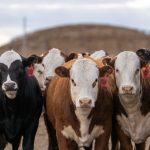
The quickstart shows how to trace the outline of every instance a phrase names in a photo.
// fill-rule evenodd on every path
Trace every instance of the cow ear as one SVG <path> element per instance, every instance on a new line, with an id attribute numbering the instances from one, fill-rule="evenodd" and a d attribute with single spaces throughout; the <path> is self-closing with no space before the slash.
<path id="1" fill-rule="evenodd" d="M 78 58 L 78 55 L 75 53 L 70 53 L 68 57 L 66 58 L 66 62 L 70 61 L 70 60 Z"/>
<path id="2" fill-rule="evenodd" d="M 24 67 L 30 66 L 28 64 L 28 59 L 22 56 L 21 55 L 22 61 L 22 63 Z"/>
<path id="3" fill-rule="evenodd" d="M 115 61 L 117 57 L 112 58 L 110 57 L 105 57 L 102 61 L 104 65 L 106 65 L 110 66 L 114 68 Z"/>
<path id="4" fill-rule="evenodd" d="M 143 48 L 138 50 L 137 49 L 136 53 L 139 58 L 140 58 L 141 68 L 144 67 L 149 63 L 150 59 L 150 50 Z"/>
<path id="5" fill-rule="evenodd" d="M 63 66 L 60 66 L 55 69 L 55 73 L 61 77 L 69 77 L 70 76 L 69 73 L 69 69 L 68 69 Z"/>
<path id="6" fill-rule="evenodd" d="M 104 67 L 100 68 L 100 77 L 104 77 L 103 76 L 111 74 L 113 72 L 113 68 L 111 66 L 105 65 L 107 66 L 102 66 Z"/>
<path id="7" fill-rule="evenodd" d="M 138 49 L 136 52 L 136 53 L 140 58 L 141 59 L 146 61 L 150 61 L 150 50 L 143 48 L 142 49 Z"/>
<path id="8" fill-rule="evenodd" d="M 33 65 L 35 63 L 41 63 L 43 58 L 36 55 L 31 55 L 30 57 L 26 58 L 22 57 L 23 66 L 26 67 Z"/>

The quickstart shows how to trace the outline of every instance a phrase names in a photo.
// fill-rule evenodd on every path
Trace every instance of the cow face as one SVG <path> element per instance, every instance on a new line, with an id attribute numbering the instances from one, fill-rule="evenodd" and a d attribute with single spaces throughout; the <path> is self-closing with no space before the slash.
<path id="1" fill-rule="evenodd" d="M 23 65 L 21 56 L 19 54 L 12 50 L 13 51 L 7 51 L 0 56 L 0 82 L 1 88 L 2 90 L 9 99 L 14 99 L 16 96 L 18 88 L 19 90 L 19 85 L 18 83 L 20 78 L 23 76 L 24 72 L 24 67 Z"/>
<path id="2" fill-rule="evenodd" d="M 128 51 L 123 51 L 125 52 L 121 52 L 117 57 L 115 61 L 115 69 L 116 83 L 119 90 L 119 94 L 124 95 L 138 95 L 136 94 L 140 93 L 141 86 L 140 79 L 140 69 L 141 65 L 140 60 L 136 54 L 136 53 Z"/>
<path id="3" fill-rule="evenodd" d="M 48 54 L 44 57 L 42 63 L 44 64 L 45 68 L 45 78 L 49 80 L 49 79 L 55 75 L 55 68 L 65 63 L 65 58 L 62 54 L 60 50 L 58 49 L 53 48 L 53 49 L 50 50 Z"/>
<path id="4" fill-rule="evenodd" d="M 45 68 L 44 64 L 40 63 L 36 63 L 34 64 L 33 65 L 33 73 L 36 78 L 38 82 L 42 92 L 45 91 L 46 87 L 46 84 L 45 81 L 46 83 L 45 78 L 45 73 L 44 75 Z"/>
<path id="5" fill-rule="evenodd" d="M 33 74 L 36 78 L 38 82 L 41 89 L 41 91 L 45 91 L 46 87 L 45 82 L 46 84 L 45 73 L 45 67 L 43 63 L 42 64 L 43 56 L 31 55 L 28 59 L 32 65 L 33 67 Z"/>
<path id="6" fill-rule="evenodd" d="M 59 67 L 55 70 L 58 75 L 64 77 L 69 77 L 70 79 L 70 83 L 71 97 L 73 102 L 77 109 L 78 108 L 91 108 L 95 106 L 95 101 L 96 103 L 99 88 L 98 87 L 99 76 L 101 72 L 101 69 L 100 69 L 99 69 L 94 61 L 90 59 L 84 58 L 82 59 L 77 59 L 70 69 L 66 69 L 65 67 Z M 102 69 L 102 70 L 106 70 L 104 69 Z"/>

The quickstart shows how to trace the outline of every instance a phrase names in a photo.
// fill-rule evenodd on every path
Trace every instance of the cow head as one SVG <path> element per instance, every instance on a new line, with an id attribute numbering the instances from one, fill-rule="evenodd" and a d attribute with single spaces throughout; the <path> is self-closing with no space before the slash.
<path id="1" fill-rule="evenodd" d="M 41 56 L 33 55 L 32 55 L 28 58 L 33 67 L 33 74 L 36 78 L 38 82 L 41 89 L 41 91 L 45 91 L 46 87 L 45 82 L 45 67 L 43 63 L 42 64 L 43 56 L 39 57 Z"/>
<path id="2" fill-rule="evenodd" d="M 78 59 L 72 64 L 71 68 L 68 69 L 63 66 L 58 67 L 55 71 L 56 73 L 57 74 L 62 77 L 68 77 L 70 80 L 71 97 L 74 104 L 76 108 L 91 108 L 95 106 L 95 102 L 96 102 L 99 89 L 99 88 L 98 84 L 100 75 L 103 74 L 104 76 L 104 70 L 106 73 L 109 68 L 111 67 L 105 66 L 102 68 L 98 68 L 96 63 L 92 60 L 88 58 L 84 58 L 82 59 Z M 105 69 L 106 68 L 108 69 Z"/>
<path id="3" fill-rule="evenodd" d="M 43 59 L 42 63 L 43 63 L 45 67 L 45 72 L 44 70 L 45 74 L 46 82 L 48 83 L 52 78 L 55 74 L 55 70 L 58 66 L 62 65 L 66 62 L 71 61 L 69 60 L 75 59 L 77 58 L 77 54 L 76 53 L 72 53 L 68 55 L 68 56 L 63 53 L 62 51 L 61 53 L 61 50 L 54 48 L 52 49 L 51 49 Z"/>
<path id="4" fill-rule="evenodd" d="M 22 57 L 16 52 L 12 50 L 11 51 L 7 51 L 3 53 L 0 57 L 0 83 L 1 89 L 4 93 L 9 99 L 14 99 L 16 97 L 18 89 L 20 88 L 20 81 L 25 74 L 25 67 L 31 63 L 26 59 Z"/>
<path id="5" fill-rule="evenodd" d="M 110 62 L 108 64 L 113 66 L 114 65 L 115 72 L 116 82 L 119 92 L 120 95 L 136 95 L 140 93 L 141 89 L 141 75 L 140 71 L 142 66 L 143 68 L 143 64 L 142 62 L 136 54 L 135 52 L 128 51 L 124 51 L 117 55 L 114 60 L 109 61 L 111 59 L 108 59 L 106 60 Z"/>
<path id="6" fill-rule="evenodd" d="M 65 57 L 59 49 L 54 48 L 52 49 L 51 49 L 43 59 L 43 60 L 42 64 L 43 63 L 45 67 L 45 78 L 48 80 L 50 80 L 52 76 L 53 77 L 55 74 L 55 68 L 65 63 Z"/>

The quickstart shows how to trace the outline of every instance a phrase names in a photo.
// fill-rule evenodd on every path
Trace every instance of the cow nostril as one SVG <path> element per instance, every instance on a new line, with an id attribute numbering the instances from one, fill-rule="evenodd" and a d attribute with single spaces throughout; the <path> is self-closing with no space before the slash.
<path id="1" fill-rule="evenodd" d="M 133 86 L 124 86 L 123 88 L 122 86 L 122 90 L 126 92 L 131 92 L 133 90 Z"/>
<path id="2" fill-rule="evenodd" d="M 79 100 L 80 105 L 82 106 L 86 105 L 90 105 L 92 102 L 92 100 Z"/>
<path id="3" fill-rule="evenodd" d="M 15 83 L 5 83 L 4 85 L 6 90 L 14 90 L 15 86 Z"/>

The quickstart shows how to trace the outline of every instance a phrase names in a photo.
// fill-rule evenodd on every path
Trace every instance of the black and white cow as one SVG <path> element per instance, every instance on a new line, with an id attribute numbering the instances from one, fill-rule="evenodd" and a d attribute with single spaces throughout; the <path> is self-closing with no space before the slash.
<path id="1" fill-rule="evenodd" d="M 12 148 L 13 150 L 17 150 L 19 146 L 21 138 L 22 136 L 23 138 L 23 150 L 33 150 L 34 148 L 34 140 L 38 125 L 39 121 L 40 113 L 41 115 L 43 101 L 42 98 L 42 94 L 39 86 L 37 81 L 34 76 L 30 77 L 28 76 L 25 67 L 30 64 L 29 63 L 28 59 L 26 59 L 22 57 L 16 52 L 12 50 L 11 51 L 7 51 L 3 53 L 0 57 L 0 134 L 4 134 L 6 137 L 7 141 L 11 143 L 12 144 Z"/>

